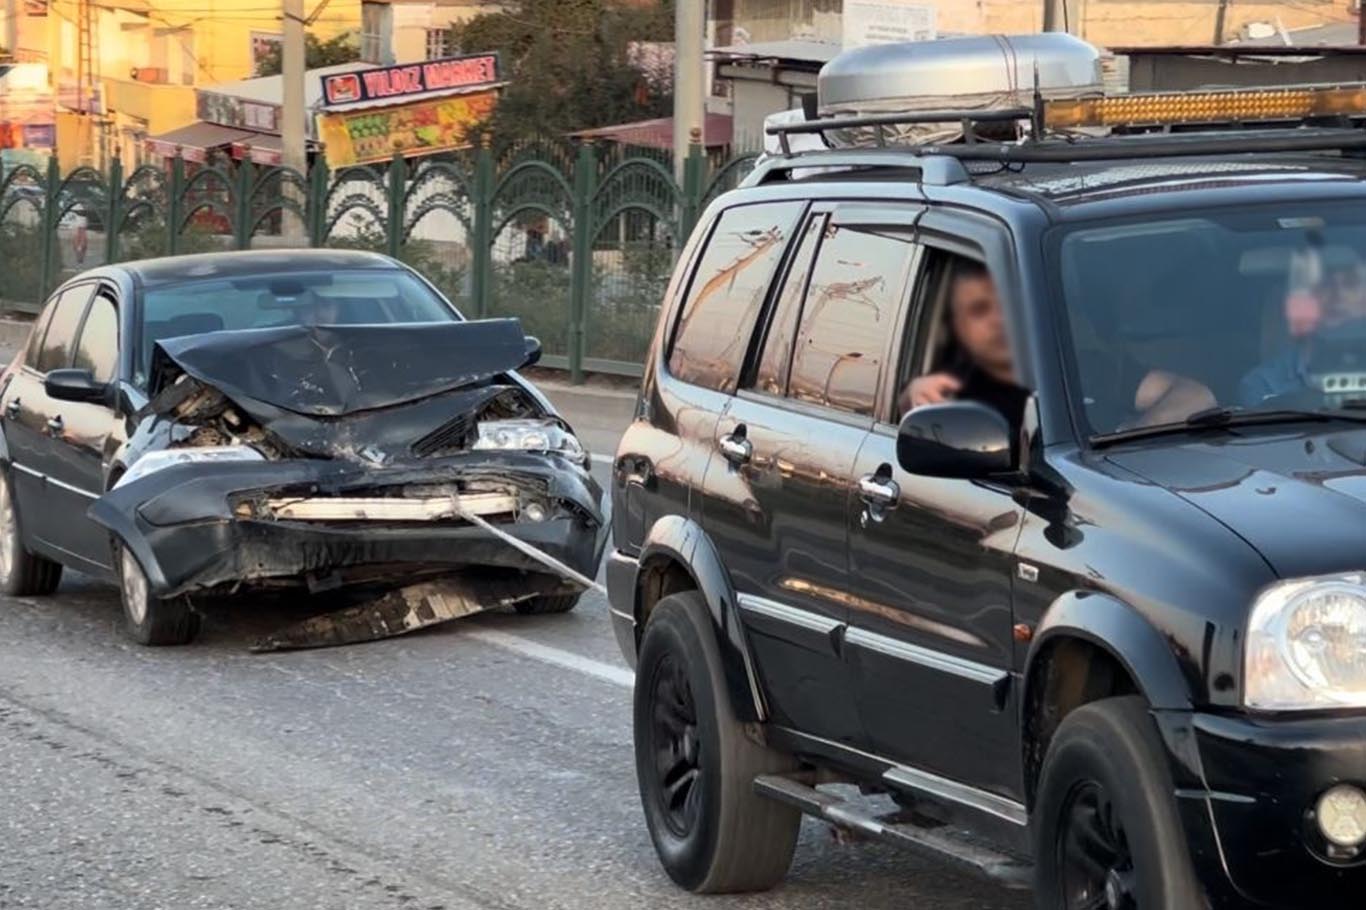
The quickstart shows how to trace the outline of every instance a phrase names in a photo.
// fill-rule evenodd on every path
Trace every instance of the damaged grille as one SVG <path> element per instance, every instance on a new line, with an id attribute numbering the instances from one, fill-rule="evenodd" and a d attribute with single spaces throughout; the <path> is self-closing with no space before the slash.
<path id="1" fill-rule="evenodd" d="M 421 438 L 411 445 L 411 451 L 416 457 L 427 457 L 447 450 L 460 450 L 466 448 L 475 429 L 475 421 L 468 415 L 459 415 Z"/>

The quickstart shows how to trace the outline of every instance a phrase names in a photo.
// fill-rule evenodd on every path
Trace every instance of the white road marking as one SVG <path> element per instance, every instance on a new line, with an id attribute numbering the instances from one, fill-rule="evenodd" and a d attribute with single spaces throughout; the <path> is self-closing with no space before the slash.
<path id="1" fill-rule="evenodd" d="M 613 464 L 615 460 L 614 456 L 597 453 L 593 453 L 591 456 L 592 461 L 601 464 L 605 464 L 609 465 Z"/>
<path id="2" fill-rule="evenodd" d="M 630 669 L 587 658 L 574 653 L 492 629 L 472 629 L 465 632 L 465 636 L 496 646 L 545 663 L 576 671 L 603 681 L 629 688 L 634 686 L 634 674 Z"/>

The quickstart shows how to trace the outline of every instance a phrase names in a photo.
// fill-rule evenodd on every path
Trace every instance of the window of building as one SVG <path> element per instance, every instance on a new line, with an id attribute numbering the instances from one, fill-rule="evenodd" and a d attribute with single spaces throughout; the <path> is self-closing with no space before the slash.
<path id="1" fill-rule="evenodd" d="M 448 41 L 449 31 L 445 28 L 428 28 L 426 32 L 426 59 L 430 60 L 442 58 L 448 56 Z"/>
<path id="2" fill-rule="evenodd" d="M 788 240 L 805 205 L 796 201 L 739 206 L 722 213 L 694 274 L 675 331 L 675 338 L 668 362 L 670 372 L 681 380 L 721 391 L 733 391 L 760 310 Z"/>
<path id="3" fill-rule="evenodd" d="M 914 260 L 915 245 L 903 228 L 881 229 L 831 223 L 826 229 L 806 295 L 792 361 L 788 395 L 795 399 L 865 415 L 873 415 L 886 350 Z"/>

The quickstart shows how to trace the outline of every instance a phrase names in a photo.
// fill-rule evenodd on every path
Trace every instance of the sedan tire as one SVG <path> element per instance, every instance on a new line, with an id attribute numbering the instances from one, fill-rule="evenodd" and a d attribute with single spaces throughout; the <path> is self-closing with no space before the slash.
<path id="1" fill-rule="evenodd" d="M 679 886 L 698 893 L 731 893 L 767 890 L 783 879 L 790 865 L 800 826 L 800 811 L 754 793 L 755 776 L 796 769 L 796 759 L 753 740 L 731 706 L 714 628 L 702 597 L 695 591 L 666 596 L 651 613 L 642 641 L 634 695 L 634 739 L 639 786 L 651 837 L 666 872 Z"/>
<path id="2" fill-rule="evenodd" d="M 193 610 L 188 598 L 184 596 L 162 599 L 152 596 L 145 572 L 131 552 L 121 547 L 115 550 L 119 573 L 121 600 L 124 612 L 126 633 L 137 643 L 150 646 L 182 645 L 191 642 L 198 634 L 200 627 L 200 615 Z"/>
<path id="3" fill-rule="evenodd" d="M 63 569 L 61 564 L 30 553 L 25 547 L 18 513 L 14 503 L 7 471 L 0 470 L 0 593 L 10 596 L 43 596 L 52 594 L 57 588 Z"/>
<path id="4" fill-rule="evenodd" d="M 1195 877 L 1184 831 L 1178 818 L 1166 756 L 1147 705 L 1140 696 L 1124 696 L 1089 703 L 1067 715 L 1050 744 L 1043 769 L 1034 816 L 1036 853 L 1036 905 L 1043 910 L 1079 910 L 1083 908 L 1169 908 L 1173 910 L 1194 910 L 1208 906 Z"/>

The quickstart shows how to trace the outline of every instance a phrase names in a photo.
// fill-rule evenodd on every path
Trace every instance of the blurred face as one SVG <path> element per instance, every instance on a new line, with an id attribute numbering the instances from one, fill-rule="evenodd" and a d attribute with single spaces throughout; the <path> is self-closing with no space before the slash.
<path id="1" fill-rule="evenodd" d="M 954 280 L 950 301 L 952 325 L 956 337 L 978 367 L 1001 380 L 1013 380 L 1013 363 L 1002 314 L 994 283 L 989 277 L 964 276 Z"/>
<path id="2" fill-rule="evenodd" d="M 1326 292 L 1327 304 L 1326 321 L 1331 325 L 1366 318 L 1366 280 L 1360 268 L 1353 267 L 1333 270 L 1326 277 Z"/>

